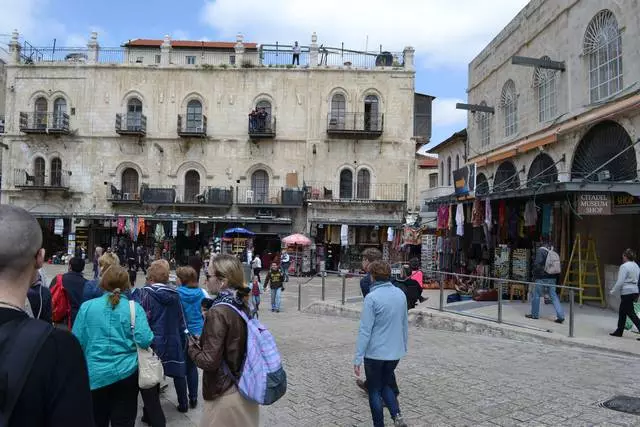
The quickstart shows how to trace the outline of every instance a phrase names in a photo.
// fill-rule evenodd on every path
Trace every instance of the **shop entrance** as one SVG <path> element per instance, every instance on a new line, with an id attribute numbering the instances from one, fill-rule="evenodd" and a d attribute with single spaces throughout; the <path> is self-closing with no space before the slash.
<path id="1" fill-rule="evenodd" d="M 64 218 L 64 227 L 62 235 L 55 235 L 54 225 L 55 221 L 52 219 L 38 219 L 38 222 L 41 228 L 43 236 L 43 247 L 45 250 L 45 255 L 46 259 L 50 259 L 54 255 L 66 255 L 67 251 L 67 246 L 66 235 L 68 237 L 70 221 Z"/>

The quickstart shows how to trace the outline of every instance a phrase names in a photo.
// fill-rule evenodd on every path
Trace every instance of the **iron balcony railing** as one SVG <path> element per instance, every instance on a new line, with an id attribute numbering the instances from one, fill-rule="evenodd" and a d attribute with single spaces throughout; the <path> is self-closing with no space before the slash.
<path id="1" fill-rule="evenodd" d="M 207 137 L 207 117 L 203 115 L 192 116 L 189 114 L 185 115 L 178 115 L 177 122 L 177 132 L 179 136 L 184 137 Z"/>
<path id="2" fill-rule="evenodd" d="M 255 139 L 266 138 L 274 138 L 276 134 L 276 118 L 271 115 L 267 115 L 266 117 L 258 115 L 252 116 L 250 115 L 248 119 L 248 132 L 250 137 Z"/>
<path id="3" fill-rule="evenodd" d="M 258 205 L 283 206 L 300 207 L 303 203 L 303 190 L 295 188 L 289 188 L 255 187 L 236 187 L 236 204 L 241 205 Z"/>
<path id="4" fill-rule="evenodd" d="M 111 202 L 122 203 L 140 203 L 140 197 L 141 189 L 136 188 L 135 190 L 130 188 L 117 188 L 112 182 L 107 189 L 107 200 Z"/>
<path id="5" fill-rule="evenodd" d="M 4 116 L 0 116 L 0 134 L 4 133 L 5 131 L 5 120 Z"/>
<path id="6" fill-rule="evenodd" d="M 327 119 L 327 133 L 341 136 L 372 137 L 378 137 L 382 135 L 384 126 L 384 115 L 380 114 L 363 112 L 364 113 L 337 113 L 333 112 L 328 114 Z"/>
<path id="7" fill-rule="evenodd" d="M 230 206 L 233 202 L 233 192 L 232 188 L 203 187 L 189 186 L 176 186 L 176 204 L 191 205 L 195 207 L 200 206 L 210 206 L 214 205 L 225 206 Z"/>
<path id="8" fill-rule="evenodd" d="M 378 184 L 350 182 L 315 182 L 305 182 L 305 199 L 310 200 L 343 201 L 376 201 L 405 202 L 407 198 L 407 186 L 404 184 Z"/>
<path id="9" fill-rule="evenodd" d="M 58 190 L 68 190 L 70 186 L 71 171 L 59 169 L 57 170 L 52 169 L 49 176 L 39 172 L 31 173 L 25 169 L 14 169 L 14 185 L 16 188 L 29 189 Z"/>
<path id="10" fill-rule="evenodd" d="M 173 49 L 169 56 L 169 64 L 176 66 L 204 66 L 225 68 L 230 67 L 244 68 L 261 67 L 294 68 L 298 63 L 294 65 L 293 45 L 262 44 L 258 52 L 248 50 L 244 52 L 243 64 L 238 63 L 235 51 L 198 51 L 198 53 L 184 52 L 180 49 Z M 343 47 L 330 47 L 321 45 L 318 50 L 317 64 L 311 64 L 311 52 L 309 46 L 300 46 L 299 67 L 314 65 L 322 67 L 343 67 L 361 69 L 373 69 L 379 67 L 404 68 L 404 56 L 403 52 L 375 51 L 360 51 L 347 49 Z M 94 52 L 86 47 L 35 47 L 25 42 L 20 55 L 22 64 L 56 63 L 78 65 L 93 61 Z M 157 66 L 161 65 L 161 48 L 98 47 L 95 58 L 96 62 L 102 64 L 136 64 Z"/>
<path id="11" fill-rule="evenodd" d="M 124 114 L 116 114 L 115 125 L 115 129 L 118 134 L 123 135 L 144 136 L 146 135 L 147 119 L 145 115 L 140 113 L 126 113 Z"/>
<path id="12" fill-rule="evenodd" d="M 19 117 L 19 121 L 20 131 L 24 133 L 30 133 L 69 134 L 69 115 L 65 113 L 30 112 L 20 112 Z"/>

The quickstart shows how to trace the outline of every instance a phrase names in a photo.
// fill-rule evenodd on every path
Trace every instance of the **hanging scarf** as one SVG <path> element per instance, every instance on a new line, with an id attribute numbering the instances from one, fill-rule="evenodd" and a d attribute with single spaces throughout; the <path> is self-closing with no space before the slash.
<path id="1" fill-rule="evenodd" d="M 132 228 L 133 240 L 134 242 L 137 241 L 138 237 L 139 226 L 138 222 L 138 218 L 137 217 L 133 219 L 133 230 Z"/>
<path id="2" fill-rule="evenodd" d="M 492 211 L 491 204 L 489 199 L 485 199 L 485 217 L 484 221 L 487 228 L 490 231 L 492 227 Z"/>
<path id="3" fill-rule="evenodd" d="M 481 227 L 485 219 L 485 209 L 483 205 L 481 200 L 475 198 L 473 205 L 471 217 L 472 225 L 474 228 Z"/>
<path id="4" fill-rule="evenodd" d="M 456 233 L 459 237 L 464 235 L 464 211 L 463 204 L 459 203 L 456 207 L 456 213 L 455 217 L 456 225 Z"/>
<path id="5" fill-rule="evenodd" d="M 217 294 L 213 301 L 213 306 L 218 305 L 216 304 L 224 303 L 232 305 L 237 308 L 241 310 L 245 310 L 246 306 L 242 298 L 238 296 L 236 290 L 229 289 L 225 289 Z"/>

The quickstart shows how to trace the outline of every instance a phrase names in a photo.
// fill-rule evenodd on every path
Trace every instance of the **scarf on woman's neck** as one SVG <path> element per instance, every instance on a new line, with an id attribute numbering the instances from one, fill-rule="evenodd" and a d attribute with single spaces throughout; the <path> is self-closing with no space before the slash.
<path id="1" fill-rule="evenodd" d="M 244 302 L 241 297 L 238 296 L 236 290 L 230 289 L 224 289 L 217 294 L 213 301 L 214 306 L 221 303 L 225 303 L 230 304 L 242 310 L 245 306 Z"/>

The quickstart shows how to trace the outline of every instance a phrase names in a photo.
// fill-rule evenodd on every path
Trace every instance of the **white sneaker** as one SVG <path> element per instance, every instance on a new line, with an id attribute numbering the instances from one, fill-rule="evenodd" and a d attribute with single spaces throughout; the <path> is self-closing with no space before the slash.
<path id="1" fill-rule="evenodd" d="M 404 422 L 403 417 L 399 414 L 398 414 L 394 421 L 394 427 L 408 427 L 406 423 Z"/>

